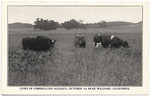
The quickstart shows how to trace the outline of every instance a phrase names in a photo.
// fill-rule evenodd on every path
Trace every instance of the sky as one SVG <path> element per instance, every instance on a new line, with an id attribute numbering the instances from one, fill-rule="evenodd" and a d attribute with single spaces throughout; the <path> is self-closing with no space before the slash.
<path id="1" fill-rule="evenodd" d="M 106 22 L 119 21 L 123 21 L 135 23 L 142 21 L 142 7 L 138 7 L 132 6 L 133 7 L 128 6 L 120 7 L 104 6 L 106 7 L 98 6 L 74 6 L 76 7 L 70 6 L 32 6 L 9 6 L 8 9 L 8 23 L 13 23 L 17 22 L 34 24 L 34 22 L 36 19 L 37 18 L 41 18 L 51 20 L 53 20 L 57 22 L 62 23 L 65 21 L 69 21 L 71 19 L 76 19 L 77 21 L 82 20 L 84 20 L 83 23 L 96 23 L 102 21 L 100 20 L 105 20 Z"/>

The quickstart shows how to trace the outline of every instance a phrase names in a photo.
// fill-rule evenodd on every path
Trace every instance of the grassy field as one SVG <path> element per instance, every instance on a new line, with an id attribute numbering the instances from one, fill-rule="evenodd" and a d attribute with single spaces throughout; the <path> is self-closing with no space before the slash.
<path id="1" fill-rule="evenodd" d="M 8 66 L 9 64 L 8 75 L 8 85 L 13 86 L 142 86 L 142 32 L 140 28 L 135 29 L 131 28 L 119 29 L 112 29 L 89 29 L 67 30 L 61 29 L 49 32 L 42 32 L 25 29 L 26 30 L 9 30 L 9 50 L 8 57 L 9 61 Z M 22 38 L 27 37 L 35 37 L 38 35 L 43 35 L 53 39 L 57 39 L 54 49 L 50 49 L 49 51 L 45 52 L 24 51 L 22 48 Z M 124 40 L 128 41 L 130 48 L 121 48 L 117 49 L 103 48 L 94 49 L 92 44 L 93 42 L 93 36 L 98 33 L 112 34 L 117 36 Z M 81 34 L 85 35 L 85 37 L 87 44 L 86 48 L 74 48 L 73 42 L 75 34 Z"/>

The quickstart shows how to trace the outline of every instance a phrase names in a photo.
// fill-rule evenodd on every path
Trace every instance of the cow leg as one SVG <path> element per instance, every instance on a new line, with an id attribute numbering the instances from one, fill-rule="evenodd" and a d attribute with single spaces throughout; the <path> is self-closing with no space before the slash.
<path id="1" fill-rule="evenodd" d="M 95 47 L 96 46 L 96 42 L 93 42 L 93 46 Z"/>
<path id="2" fill-rule="evenodd" d="M 84 43 L 83 47 L 85 48 L 86 46 Z"/>
<path id="3" fill-rule="evenodd" d="M 120 46 L 117 46 L 117 48 L 120 48 Z"/>
<path id="4" fill-rule="evenodd" d="M 86 47 L 85 43 L 84 45 L 84 49 Z"/>
<path id="5" fill-rule="evenodd" d="M 84 41 L 83 45 L 84 49 L 86 47 L 86 43 Z"/>
<path id="6" fill-rule="evenodd" d="M 98 48 L 98 46 L 102 46 L 101 42 L 98 43 L 97 42 L 95 48 Z"/>
<path id="7" fill-rule="evenodd" d="M 113 46 L 109 45 L 112 50 Z"/>
<path id="8" fill-rule="evenodd" d="M 96 48 L 98 48 L 99 43 L 96 43 L 95 49 Z"/>
<path id="9" fill-rule="evenodd" d="M 27 48 L 27 46 L 23 46 L 23 50 L 26 50 Z"/>

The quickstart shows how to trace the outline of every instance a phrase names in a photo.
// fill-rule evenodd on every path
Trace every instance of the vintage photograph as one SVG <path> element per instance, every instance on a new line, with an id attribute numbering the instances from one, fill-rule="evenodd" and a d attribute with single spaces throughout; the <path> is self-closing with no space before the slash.
<path id="1" fill-rule="evenodd" d="M 38 1 L 28 2 L 20 1 L 4 1 L 2 4 L 2 16 L 1 35 L 2 40 L 1 45 L 2 52 L 1 65 L 2 63 L 1 73 L 2 95 L 75 95 L 98 95 L 102 94 L 113 95 L 134 95 L 141 94 L 145 95 L 149 93 L 149 22 L 148 15 L 149 17 L 148 2 L 101 2 L 97 1 L 91 2 L 86 1 L 84 2 L 70 2 L 58 1 L 54 2 Z"/>
<path id="2" fill-rule="evenodd" d="M 142 62 L 143 50 L 142 42 L 143 32 L 143 6 L 79 6 L 81 5 L 75 6 L 36 6 L 32 5 L 28 6 L 22 5 L 9 5 L 8 8 L 8 62 L 7 76 L 8 74 L 8 86 L 125 86 L 142 87 L 143 66 Z"/>

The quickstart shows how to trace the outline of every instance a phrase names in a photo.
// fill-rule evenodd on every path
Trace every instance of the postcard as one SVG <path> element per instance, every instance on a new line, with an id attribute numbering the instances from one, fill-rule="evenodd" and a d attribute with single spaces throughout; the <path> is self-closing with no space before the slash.
<path id="1" fill-rule="evenodd" d="M 149 46 L 148 40 L 149 33 L 148 14 L 149 16 L 148 6 L 148 2 L 123 2 L 81 1 L 16 1 L 2 1 L 2 23 L 1 27 L 2 37 L 2 78 L 2 95 L 31 95 L 67 94 L 92 94 L 90 95 L 99 94 L 141 94 L 145 95 L 149 93 L 149 64 L 148 60 L 149 56 L 148 52 Z"/>

